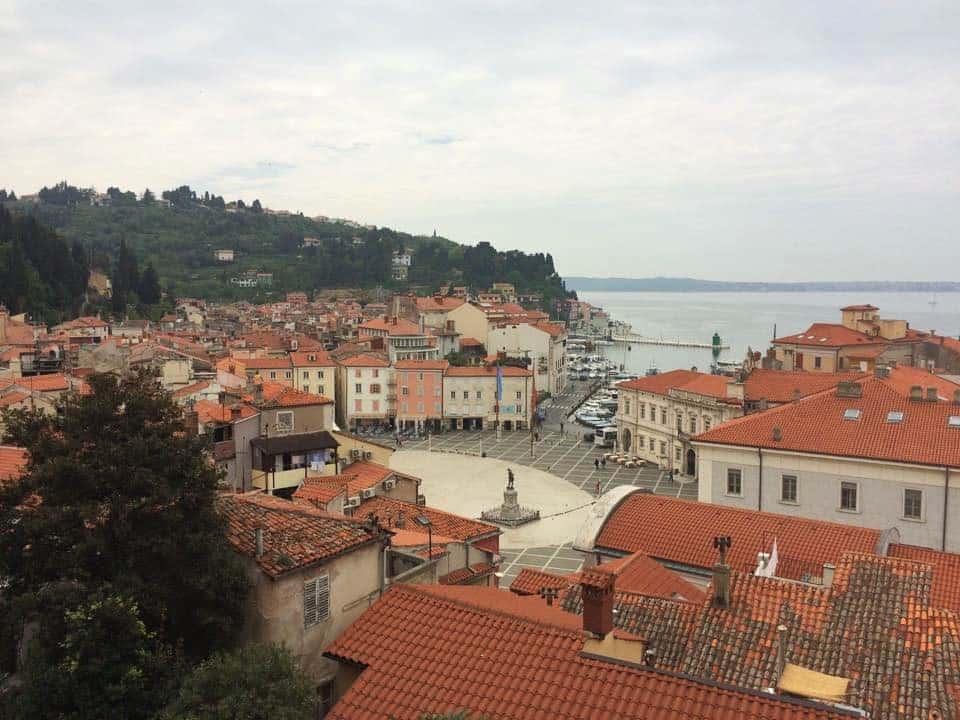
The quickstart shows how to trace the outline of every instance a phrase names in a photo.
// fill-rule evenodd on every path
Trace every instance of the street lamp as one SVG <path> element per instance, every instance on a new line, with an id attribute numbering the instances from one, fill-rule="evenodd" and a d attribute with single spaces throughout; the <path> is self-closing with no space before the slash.
<path id="1" fill-rule="evenodd" d="M 419 515 L 414 518 L 415 522 L 422 527 L 426 527 L 428 534 L 428 561 L 432 559 L 432 524 L 429 518 L 424 515 Z"/>

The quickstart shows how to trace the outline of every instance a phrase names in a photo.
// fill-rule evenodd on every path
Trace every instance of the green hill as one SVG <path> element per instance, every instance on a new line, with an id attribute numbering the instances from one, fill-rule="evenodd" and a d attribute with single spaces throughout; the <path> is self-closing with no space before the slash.
<path id="1" fill-rule="evenodd" d="M 175 204 L 163 206 L 151 197 L 139 202 L 134 194 L 111 187 L 102 207 L 90 203 L 99 199 L 90 191 L 63 184 L 41 190 L 38 202 L 7 202 L 8 206 L 33 215 L 59 232 L 68 242 L 78 241 L 88 252 L 93 267 L 112 268 L 123 238 L 142 267 L 152 264 L 159 274 L 161 285 L 176 296 L 193 296 L 219 300 L 267 301 L 290 291 L 345 287 L 404 289 L 412 285 L 430 290 L 457 283 L 483 290 L 495 281 L 512 282 L 520 292 L 541 293 L 545 308 L 567 292 L 549 254 L 528 254 L 517 251 L 499 252 L 488 243 L 465 247 L 442 237 L 413 235 L 382 227 L 370 227 L 294 214 L 265 212 L 258 204 L 224 203 L 223 199 L 205 193 L 201 196 L 185 186 L 162 194 Z M 413 257 L 407 282 L 391 279 L 393 251 L 409 252 Z M 273 273 L 272 285 L 245 289 L 230 282 L 249 271 Z M 234 250 L 234 262 L 217 262 L 213 252 L 219 249 Z"/>

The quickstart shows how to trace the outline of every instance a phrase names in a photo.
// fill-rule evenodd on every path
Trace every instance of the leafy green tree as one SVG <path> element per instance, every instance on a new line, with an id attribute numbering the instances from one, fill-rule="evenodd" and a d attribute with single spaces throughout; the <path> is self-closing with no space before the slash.
<path id="1" fill-rule="evenodd" d="M 42 589 L 52 584 L 71 583 L 87 589 L 110 585 L 111 591 L 135 602 L 146 628 L 167 645 L 182 645 L 188 659 L 199 659 L 231 642 L 240 623 L 248 583 L 239 560 L 228 544 L 223 523 L 215 504 L 219 477 L 207 459 L 206 440 L 195 432 L 183 432 L 182 411 L 149 374 L 142 373 L 121 379 L 110 375 L 92 375 L 90 395 L 68 395 L 59 414 L 48 416 L 25 409 L 4 414 L 7 441 L 29 449 L 30 462 L 23 480 L 0 490 L 0 576 L 5 577 L 7 594 L 22 607 L 18 621 L 21 625 L 43 609 Z M 25 504 L 30 497 L 41 497 L 43 502 Z"/>
<path id="2" fill-rule="evenodd" d="M 140 282 L 136 257 L 128 247 L 125 238 L 121 238 L 119 248 L 112 279 L 112 304 L 114 312 L 122 315 L 126 310 L 127 305 L 133 301 L 132 295 L 137 292 Z"/>
<path id="3" fill-rule="evenodd" d="M 177 698 L 162 716 L 162 720 L 312 720 L 315 716 L 312 684 L 287 649 L 279 645 L 265 645 L 251 644 L 228 653 L 216 654 L 196 668 L 194 672 L 184 680 Z"/>
<path id="4" fill-rule="evenodd" d="M 139 298 L 143 304 L 150 306 L 155 305 L 159 303 L 161 299 L 161 290 L 157 273 L 151 262 L 147 266 L 141 276 L 138 291 Z"/>
<path id="5" fill-rule="evenodd" d="M 99 593 L 73 607 L 62 610 L 57 622 L 36 641 L 31 644 L 23 673 L 23 684 L 18 693 L 10 699 L 8 714 L 24 720 L 81 720 L 120 716 L 133 720 L 151 718 L 168 703 L 173 693 L 180 663 L 174 652 L 163 645 L 141 620 L 136 602 L 118 595 Z"/>
<path id="6" fill-rule="evenodd" d="M 141 202 L 144 206 L 151 206 L 155 204 L 156 200 L 155 196 L 148 188 L 144 190 L 142 195 Z"/>
<path id="7" fill-rule="evenodd" d="M 255 199 L 251 206 L 251 211 L 255 213 L 262 213 L 263 209 L 259 199 Z"/>

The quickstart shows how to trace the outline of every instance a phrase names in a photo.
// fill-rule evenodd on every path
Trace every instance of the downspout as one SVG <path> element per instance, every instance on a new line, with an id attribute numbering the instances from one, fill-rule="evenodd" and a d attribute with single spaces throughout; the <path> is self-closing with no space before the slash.
<path id="1" fill-rule="evenodd" d="M 950 471 L 949 465 L 944 467 L 945 475 L 943 510 L 942 535 L 942 551 L 946 551 L 947 528 L 948 512 L 948 499 L 949 493 Z"/>
<path id="2" fill-rule="evenodd" d="M 757 448 L 758 454 L 759 469 L 758 484 L 758 505 L 757 510 L 762 512 L 762 479 L 763 461 L 762 448 L 758 446 Z"/>

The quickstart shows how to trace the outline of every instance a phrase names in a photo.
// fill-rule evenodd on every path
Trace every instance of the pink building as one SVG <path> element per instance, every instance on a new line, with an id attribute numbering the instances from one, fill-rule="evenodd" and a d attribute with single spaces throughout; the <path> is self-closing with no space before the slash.
<path id="1" fill-rule="evenodd" d="M 395 364 L 397 388 L 396 422 L 399 429 L 415 428 L 419 430 L 439 430 L 443 415 L 443 378 L 449 362 L 442 360 L 398 360 Z"/>

